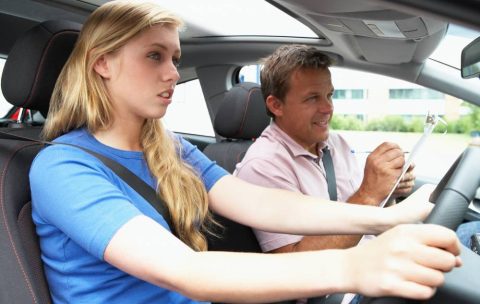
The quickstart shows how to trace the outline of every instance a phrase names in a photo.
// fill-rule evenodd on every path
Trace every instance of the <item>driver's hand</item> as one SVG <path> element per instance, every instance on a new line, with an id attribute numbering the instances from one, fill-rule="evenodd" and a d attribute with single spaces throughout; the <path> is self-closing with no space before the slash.
<path id="1" fill-rule="evenodd" d="M 376 297 L 381 296 L 397 296 L 406 298 L 421 299 L 428 299 L 434 294 L 437 287 L 444 283 L 444 272 L 448 272 L 453 268 L 462 265 L 459 255 L 460 251 L 460 243 L 454 231 L 441 226 L 430 224 L 411 224 L 397 226 L 382 234 L 377 238 L 348 250 L 348 265 L 349 272 L 348 276 L 351 281 L 354 291 L 363 295 Z"/>
<path id="2" fill-rule="evenodd" d="M 395 189 L 392 195 L 394 197 L 405 197 L 409 195 L 413 190 L 414 184 L 415 186 L 415 178 L 416 178 L 413 172 L 415 166 L 412 162 L 407 170 L 398 185 Z"/>
<path id="3" fill-rule="evenodd" d="M 403 200 L 401 204 L 396 204 L 386 208 L 385 210 L 390 213 L 391 223 L 393 227 L 398 224 L 407 223 L 416 223 L 424 221 L 430 213 L 433 208 L 433 204 L 429 202 L 430 195 L 434 190 L 436 186 L 432 184 L 424 184 L 418 189 L 410 195 L 405 199 Z"/>

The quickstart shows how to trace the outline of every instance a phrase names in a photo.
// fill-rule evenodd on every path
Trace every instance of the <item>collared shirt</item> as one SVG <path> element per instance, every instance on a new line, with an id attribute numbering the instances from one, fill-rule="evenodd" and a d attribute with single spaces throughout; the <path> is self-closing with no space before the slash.
<path id="1" fill-rule="evenodd" d="M 338 200 L 345 201 L 354 194 L 361 184 L 363 176 L 352 150 L 343 137 L 336 133 L 330 132 L 327 141 L 319 144 L 317 148 L 319 156 L 311 153 L 297 143 L 273 122 L 252 145 L 247 152 L 241 163 L 237 164 L 235 175 L 249 182 L 259 185 L 272 188 L 279 188 L 302 193 L 308 195 L 325 199 L 329 199 L 328 189 L 325 172 L 321 158 L 323 149 L 326 145 L 331 153 L 335 169 Z M 287 245 L 299 242 L 304 236 L 272 233 L 254 230 L 263 252 L 268 252 Z"/>

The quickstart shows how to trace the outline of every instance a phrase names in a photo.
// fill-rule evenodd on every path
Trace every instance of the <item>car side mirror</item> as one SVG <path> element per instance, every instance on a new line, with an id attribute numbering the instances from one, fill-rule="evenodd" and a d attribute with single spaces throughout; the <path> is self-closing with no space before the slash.
<path id="1" fill-rule="evenodd" d="M 473 41 L 466 46 L 462 51 L 461 56 L 461 78 L 468 78 L 479 77 L 480 73 L 480 37 L 479 37 Z"/>

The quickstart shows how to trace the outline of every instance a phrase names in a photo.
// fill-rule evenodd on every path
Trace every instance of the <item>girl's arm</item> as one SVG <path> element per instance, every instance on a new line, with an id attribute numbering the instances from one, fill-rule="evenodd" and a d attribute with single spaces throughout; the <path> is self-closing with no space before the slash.
<path id="1" fill-rule="evenodd" d="M 442 227 L 433 225 L 401 225 L 365 244 L 348 250 L 330 250 L 283 254 L 234 253 L 222 252 L 195 252 L 181 242 L 156 222 L 145 216 L 137 216 L 129 221 L 116 232 L 106 248 L 104 257 L 107 262 L 132 275 L 156 285 L 177 291 L 193 299 L 221 302 L 267 302 L 316 296 L 339 292 L 354 292 L 371 296 L 390 295 L 422 299 L 432 296 L 436 287 L 443 282 L 443 271 L 448 271 L 459 264 L 459 259 L 454 257 L 459 254 L 459 244 L 454 232 Z"/>
<path id="2" fill-rule="evenodd" d="M 217 213 L 240 223 L 265 231 L 305 235 L 334 234 L 378 234 L 398 224 L 422 221 L 430 212 L 432 204 L 428 203 L 428 198 L 434 187 L 430 185 L 421 188 L 400 204 L 387 208 L 333 202 L 284 190 L 260 187 L 246 182 L 233 176 L 224 176 L 215 184 L 209 192 L 210 207 Z"/>

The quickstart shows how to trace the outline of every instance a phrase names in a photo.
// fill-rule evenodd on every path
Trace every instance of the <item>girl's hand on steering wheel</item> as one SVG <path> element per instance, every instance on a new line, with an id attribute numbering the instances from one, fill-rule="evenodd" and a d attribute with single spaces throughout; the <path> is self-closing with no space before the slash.
<path id="1" fill-rule="evenodd" d="M 460 251 L 460 243 L 455 233 L 451 230 L 441 226 L 429 224 L 419 225 L 409 225 L 400 225 L 382 234 L 377 238 L 350 249 L 347 268 L 349 272 L 346 278 L 351 280 L 352 290 L 367 296 L 396 296 L 417 299 L 427 299 L 433 296 L 437 287 L 444 283 L 444 273 L 460 266 L 461 262 L 459 255 Z"/>

